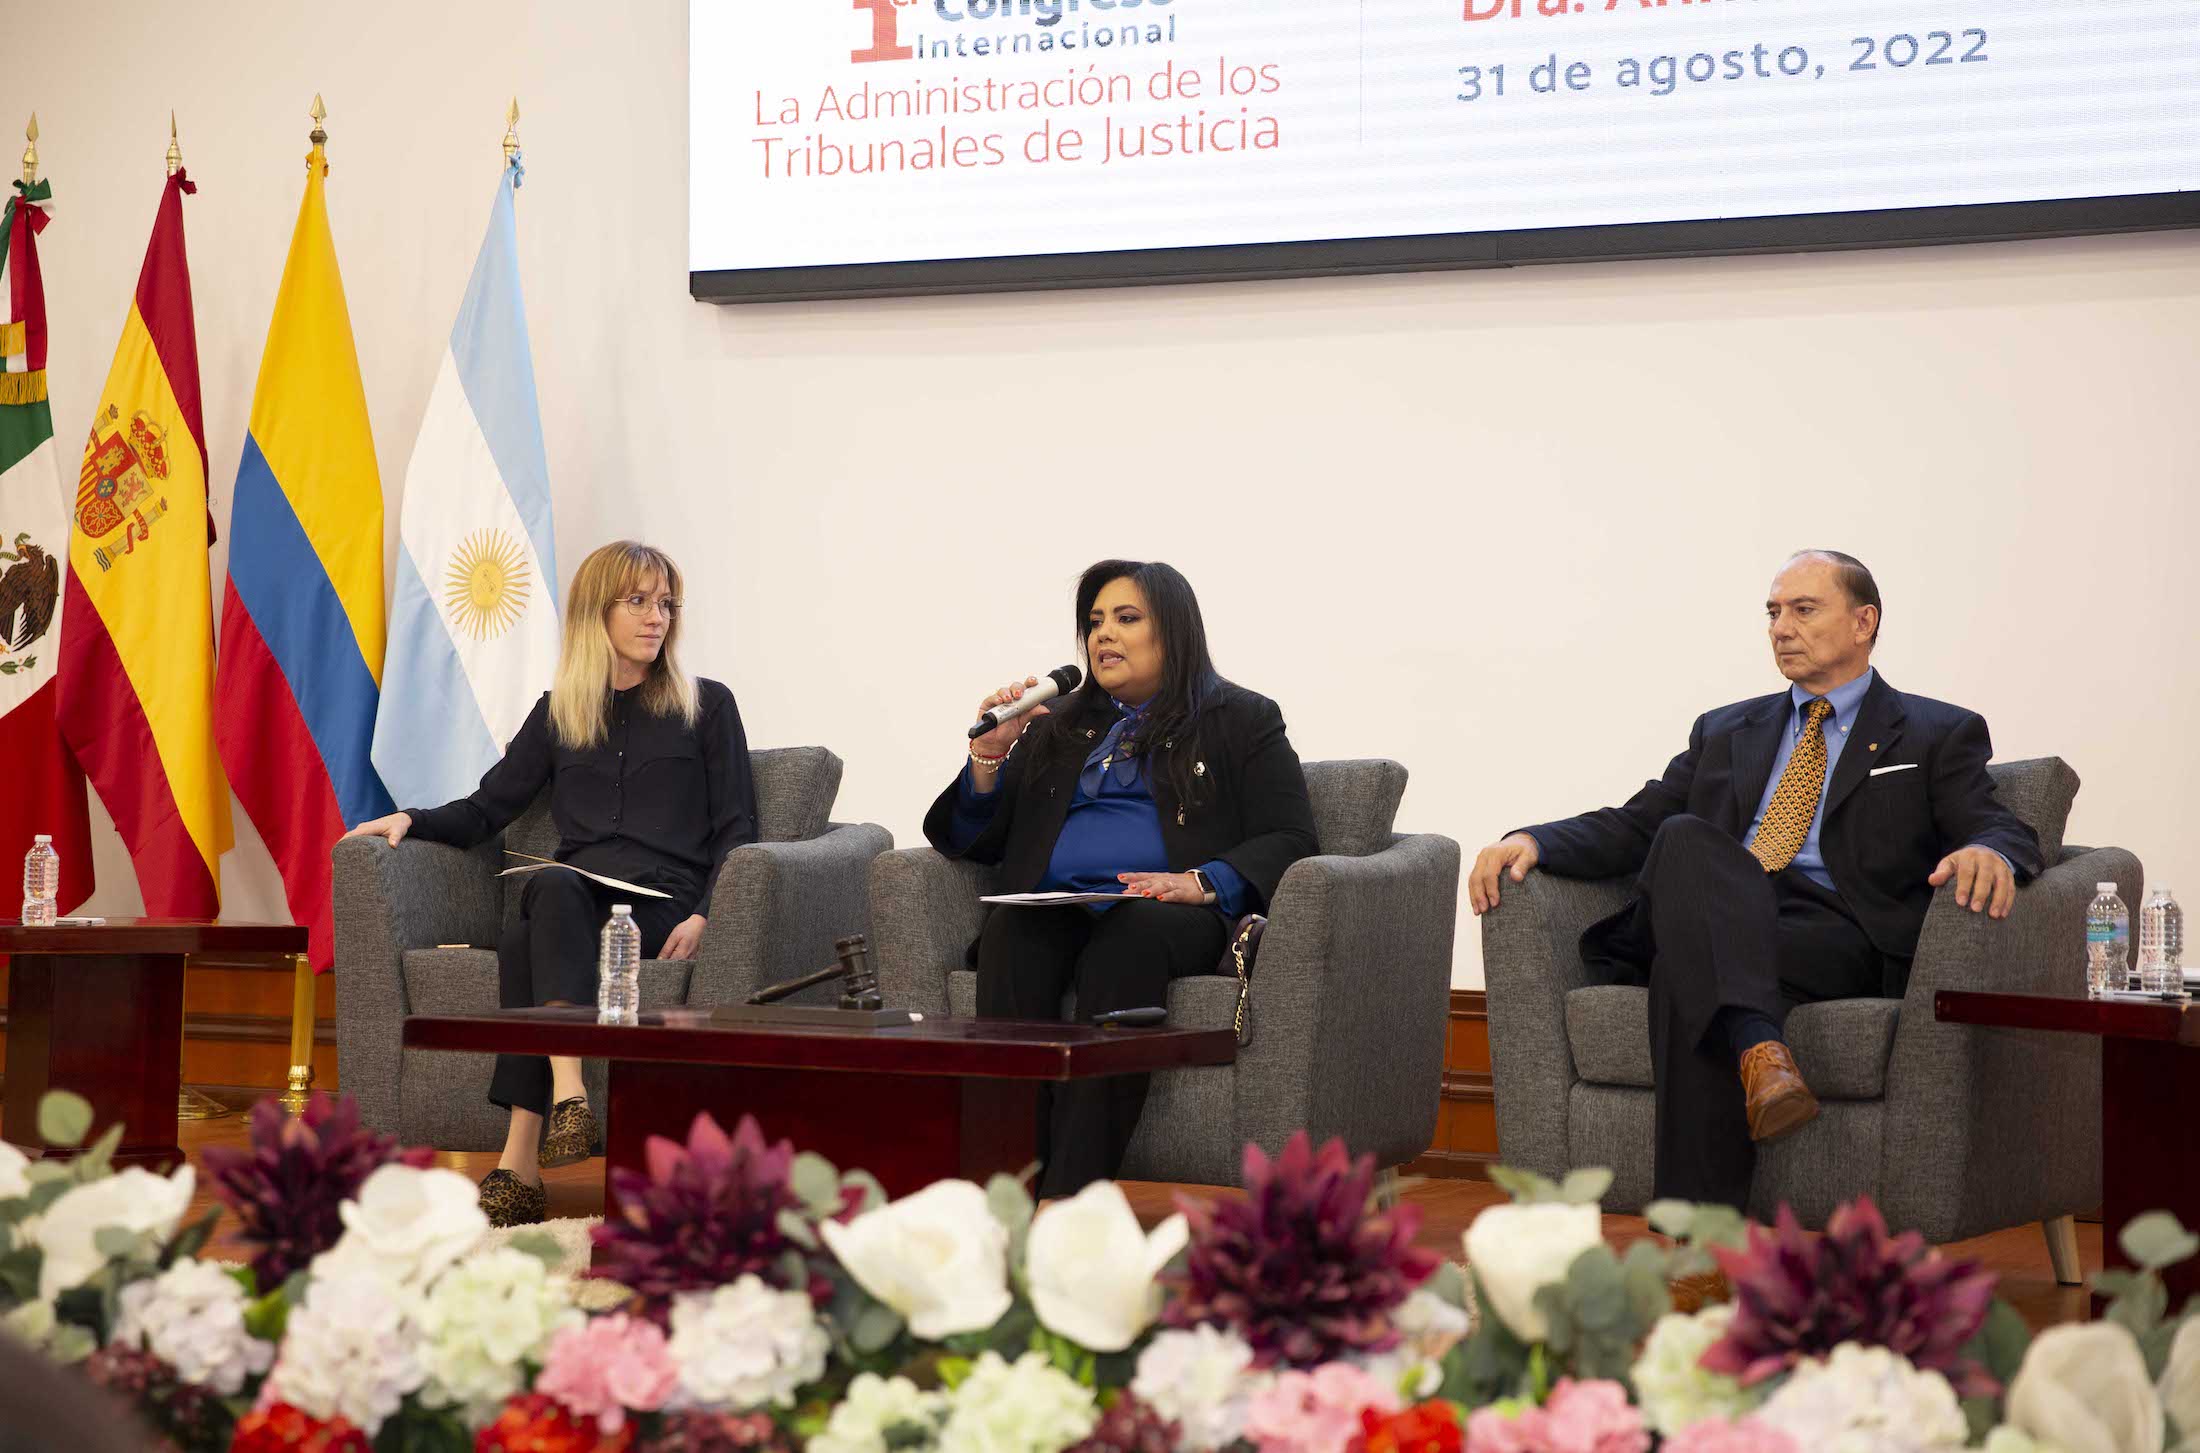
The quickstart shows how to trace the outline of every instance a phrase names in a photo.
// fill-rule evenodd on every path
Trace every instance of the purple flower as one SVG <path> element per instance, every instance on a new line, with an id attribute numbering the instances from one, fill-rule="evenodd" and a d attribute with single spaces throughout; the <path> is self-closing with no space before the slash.
<path id="1" fill-rule="evenodd" d="M 1169 1327 L 1221 1326 L 1234 1330 L 1254 1349 L 1256 1367 L 1310 1367 L 1351 1354 L 1386 1351 L 1401 1339 L 1389 1316 L 1438 1265 L 1437 1255 L 1412 1245 L 1421 1218 L 1418 1208 L 1401 1206 L 1384 1215 L 1365 1214 L 1374 1175 L 1372 1155 L 1351 1160 L 1341 1139 L 1333 1139 L 1316 1152 L 1302 1129 L 1272 1163 L 1254 1144 L 1245 1147 L 1243 1200 L 1199 1201 L 1177 1197 L 1192 1236 L 1185 1269 L 1167 1281 L 1173 1294 L 1162 1318 Z"/>
<path id="2" fill-rule="evenodd" d="M 1753 1385 L 1846 1343 L 1885 1347 L 1918 1368 L 1943 1373 L 1963 1397 L 1996 1395 L 2000 1384 L 1961 1351 L 1983 1325 L 1998 1277 L 1975 1262 L 1951 1260 L 1928 1246 L 1914 1230 L 1894 1238 L 1869 1196 L 1836 1210 L 1821 1238 L 1807 1236 L 1789 1207 L 1782 1205 L 1773 1230 L 1750 1225 L 1746 1249 L 1712 1248 L 1733 1290 L 1734 1314 L 1724 1337 L 1704 1354 L 1700 1366 Z"/>
<path id="3" fill-rule="evenodd" d="M 242 1223 L 242 1238 L 263 1248 L 250 1264 L 260 1292 L 268 1293 L 341 1239 L 344 1229 L 338 1211 L 375 1169 L 392 1162 L 423 1169 L 433 1163 L 432 1149 L 401 1149 L 394 1138 L 360 1128 L 356 1100 L 316 1093 L 297 1117 L 288 1116 L 274 1097 L 261 1100 L 251 1112 L 249 1145 L 243 1148 L 212 1146 L 202 1152 L 203 1173 L 212 1181 L 215 1194 Z"/>
<path id="4" fill-rule="evenodd" d="M 706 1113 L 697 1115 L 685 1144 L 652 1136 L 646 1146 L 647 1174 L 620 1167 L 611 1171 L 611 1184 L 621 1208 L 591 1233 L 600 1258 L 590 1274 L 617 1281 L 642 1296 L 647 1314 L 662 1319 L 677 1292 L 713 1289 L 751 1273 L 773 1287 L 807 1292 L 820 1306 L 831 1298 L 833 1288 L 816 1245 L 802 1246 L 782 1229 L 782 1215 L 789 1212 L 814 1228 L 814 1215 L 791 1186 L 794 1149 L 786 1139 L 767 1147 L 754 1117 L 744 1116 L 731 1137 Z M 860 1192 L 849 1189 L 836 1219 L 844 1219 L 855 1210 Z M 803 1278 L 789 1284 L 789 1253 L 800 1258 Z"/>

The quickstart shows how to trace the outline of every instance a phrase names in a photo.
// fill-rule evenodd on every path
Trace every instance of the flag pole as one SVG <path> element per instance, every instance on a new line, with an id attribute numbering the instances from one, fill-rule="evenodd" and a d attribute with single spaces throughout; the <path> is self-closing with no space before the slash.
<path id="1" fill-rule="evenodd" d="M 22 165 L 22 180 L 27 188 L 36 185 L 39 162 L 36 147 L 39 131 L 36 114 L 32 112 L 25 133 L 27 143 L 21 159 Z"/>
<path id="2" fill-rule="evenodd" d="M 286 1090 L 279 1098 L 285 1112 L 296 1115 L 305 1108 L 314 1077 L 312 1058 L 316 1022 L 315 979 L 307 954 L 294 955 L 294 971 L 290 1063 Z"/>
<path id="3" fill-rule="evenodd" d="M 182 168 L 183 161 L 178 138 L 175 113 L 171 110 L 171 139 L 165 156 L 166 174 L 173 177 Z"/>

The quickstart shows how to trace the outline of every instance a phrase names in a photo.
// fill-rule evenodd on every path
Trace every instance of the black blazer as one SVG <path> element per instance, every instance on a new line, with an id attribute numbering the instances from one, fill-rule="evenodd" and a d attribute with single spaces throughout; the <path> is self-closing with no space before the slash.
<path id="1" fill-rule="evenodd" d="M 1188 805 L 1178 799 L 1168 768 L 1178 744 L 1168 739 L 1151 748 L 1149 784 L 1158 810 L 1170 871 L 1183 871 L 1220 858 L 1238 872 L 1255 895 L 1249 911 L 1263 911 L 1290 864 L 1319 852 L 1303 772 L 1274 701 L 1225 681 L 1210 697 L 1199 718 L 1200 757 L 1192 770 L 1213 785 Z M 1066 699 L 1054 713 L 1054 729 L 1068 734 L 1044 772 L 1035 781 L 1026 773 L 1031 753 L 1023 748 L 1012 754 L 996 790 L 1004 795 L 986 831 L 959 856 L 946 847 L 959 790 L 959 778 L 937 797 L 924 822 L 925 835 L 942 853 L 1000 867 L 998 892 L 1032 892 L 1046 872 L 1089 751 L 1116 718 L 1108 696 L 1088 686 Z"/>
<path id="2" fill-rule="evenodd" d="M 1996 798 L 1986 766 L 1993 755 L 1987 725 L 1979 714 L 1944 702 L 1899 692 L 1878 675 L 1864 697 L 1823 800 L 1820 849 L 1840 897 L 1883 955 L 1901 963 L 1890 972 L 1889 989 L 1898 994 L 1934 892 L 1926 880 L 1946 853 L 1976 843 L 2007 857 L 2021 885 L 2044 867 L 2036 835 Z M 1567 876 L 1607 877 L 1639 872 L 1659 824 L 1679 813 L 1694 814 L 1742 841 L 1749 833 L 1794 703 L 1788 691 L 1708 711 L 1695 722 L 1687 748 L 1626 804 L 1527 829 L 1540 845 L 1539 867 Z M 1584 956 L 1595 964 L 1599 947 L 1619 941 L 1631 907 L 1583 936 Z"/>

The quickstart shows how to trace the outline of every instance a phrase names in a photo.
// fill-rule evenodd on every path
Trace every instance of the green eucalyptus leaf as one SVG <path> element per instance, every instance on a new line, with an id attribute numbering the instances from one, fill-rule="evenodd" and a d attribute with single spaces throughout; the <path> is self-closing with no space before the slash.
<path id="1" fill-rule="evenodd" d="M 808 1285 L 810 1273 L 809 1264 L 799 1251 L 789 1250 L 781 1254 L 778 1264 L 779 1285 L 786 1288 L 801 1289 Z"/>
<path id="2" fill-rule="evenodd" d="M 12 1249 L 0 1258 L 0 1290 L 6 1293 L 5 1300 L 21 1304 L 37 1302 L 43 1255 L 39 1247 L 26 1245 Z"/>
<path id="3" fill-rule="evenodd" d="M 1608 1247 L 1600 1245 L 1584 1250 L 1569 1266 L 1565 1282 L 1566 1294 L 1571 1303 L 1572 1319 L 1584 1328 L 1600 1330 L 1622 1330 L 1628 1318 L 1629 1304 L 1625 1279 L 1620 1266 Z"/>
<path id="4" fill-rule="evenodd" d="M 533 1257 L 543 1264 L 546 1270 L 554 1271 L 564 1262 L 564 1252 L 554 1238 L 541 1231 L 525 1231 L 513 1236 L 506 1244 L 509 1248 Z"/>
<path id="5" fill-rule="evenodd" d="M 1423 1284 L 1421 1290 L 1428 1292 L 1452 1307 L 1465 1309 L 1468 1291 L 1466 1272 L 1457 1262 L 1447 1259 L 1440 1262 L 1429 1278 Z"/>
<path id="6" fill-rule="evenodd" d="M 1703 1247 L 1718 1245 L 1739 1249 L 1747 1245 L 1746 1231 L 1748 1223 L 1739 1211 L 1724 1205 L 1707 1204 L 1698 1206 L 1690 1227 L 1689 1240 L 1692 1245 Z"/>
<path id="7" fill-rule="evenodd" d="M 816 1250 L 820 1244 L 810 1222 L 803 1214 L 789 1206 L 779 1212 L 776 1222 L 778 1231 L 785 1239 L 807 1250 Z"/>
<path id="8" fill-rule="evenodd" d="M 89 1102 L 82 1096 L 67 1090 L 48 1090 L 39 1102 L 37 1120 L 40 1137 L 49 1145 L 63 1148 L 79 1146 L 93 1123 L 93 1111 Z"/>
<path id="9" fill-rule="evenodd" d="M 1489 1171 L 1490 1180 L 1508 1193 L 1516 1203 L 1535 1204 L 1559 1200 L 1558 1186 L 1547 1178 L 1533 1172 L 1502 1166 L 1492 1166 Z"/>
<path id="10" fill-rule="evenodd" d="M 149 1233 L 141 1232 L 120 1226 L 109 1225 L 96 1228 L 93 1237 L 94 1249 L 108 1259 L 129 1259 L 143 1254 L 150 1239 Z"/>
<path id="11" fill-rule="evenodd" d="M 2151 1273 L 2144 1273 L 2134 1278 L 2128 1289 L 2111 1304 L 2105 1314 L 2105 1319 L 2123 1326 L 2142 1341 L 2161 1324 L 2167 1308 L 2167 1292 L 2159 1277 Z"/>
<path id="12" fill-rule="evenodd" d="M 200 1219 L 181 1228 L 165 1247 L 159 1248 L 158 1265 L 164 1270 L 180 1261 L 195 1258 L 210 1238 L 212 1230 L 220 1215 L 220 1207 L 210 1207 Z"/>
<path id="13" fill-rule="evenodd" d="M 1580 1168 L 1569 1171 L 1559 1189 L 1559 1199 L 1568 1204 L 1579 1205 L 1599 1205 L 1613 1182 L 1613 1172 L 1607 1168 Z"/>
<path id="14" fill-rule="evenodd" d="M 2140 1274 L 2126 1269 L 2105 1269 L 2092 1276 L 2092 1288 L 2095 1294 L 2107 1298 L 2115 1298 L 2126 1294 L 2138 1279 Z"/>
<path id="15" fill-rule="evenodd" d="M 121 1140 L 124 1128 L 122 1124 L 117 1123 L 110 1126 L 90 1148 L 75 1158 L 73 1168 L 76 1180 L 80 1183 L 88 1183 L 107 1178 L 112 1172 L 112 1160 Z"/>
<path id="16" fill-rule="evenodd" d="M 796 1195 L 814 1210 L 823 1213 L 837 1212 L 839 1205 L 840 1174 L 830 1161 L 813 1152 L 804 1151 L 794 1157 L 790 1174 L 790 1184 Z"/>
<path id="17" fill-rule="evenodd" d="M 65 1365 L 72 1365 L 83 1361 L 100 1345 L 96 1334 L 88 1328 L 68 1323 L 56 1324 L 48 1336 L 44 1346 L 45 1353 L 56 1362 Z"/>
<path id="18" fill-rule="evenodd" d="M 841 1179 L 842 1188 L 856 1187 L 862 1194 L 862 1198 L 856 1205 L 857 1214 L 883 1206 L 889 1199 L 881 1183 L 868 1170 L 856 1169 L 844 1173 Z"/>
<path id="19" fill-rule="evenodd" d="M 902 1318 L 890 1308 L 881 1303 L 874 1302 L 862 1311 L 851 1326 L 849 1335 L 851 1344 L 860 1352 L 872 1353 L 881 1352 L 899 1336 L 903 1328 Z"/>
<path id="20" fill-rule="evenodd" d="M 1989 1304 L 1986 1317 L 1979 1330 L 1964 1350 L 1965 1355 L 1978 1363 L 2006 1387 L 2014 1378 L 2030 1342 L 2030 1332 L 2024 1318 L 2007 1302 L 1997 1298 Z"/>
<path id="21" fill-rule="evenodd" d="M 1631 1334 L 1637 1340 L 1647 1335 L 1652 1326 L 1672 1309 L 1667 1256 L 1651 1241 L 1641 1240 L 1629 1247 L 1621 1262 L 1631 1319 Z"/>
<path id="22" fill-rule="evenodd" d="M 2157 1271 L 2188 1259 L 2200 1251 L 2200 1237 L 2188 1231 L 2170 1212 L 2157 1211 L 2146 1213 L 2132 1219 L 2119 1233 L 2119 1244 L 2134 1263 L 2145 1270 Z"/>
<path id="23" fill-rule="evenodd" d="M 1961 1406 L 1967 1425 L 1966 1446 L 1976 1447 L 1984 1444 L 1987 1437 L 2000 1422 L 1998 1401 L 1992 1398 L 1970 1398 L 1962 1401 Z"/>
<path id="24" fill-rule="evenodd" d="M 248 1301 L 257 1297 L 258 1293 L 256 1278 L 249 1265 L 237 1264 L 224 1267 L 226 1274 L 239 1285 Z"/>
<path id="25" fill-rule="evenodd" d="M 1683 1239 L 1688 1235 L 1698 1208 L 1695 1203 L 1676 1199 L 1661 1199 L 1648 1203 L 1643 1214 L 1653 1230 L 1676 1240 Z"/>

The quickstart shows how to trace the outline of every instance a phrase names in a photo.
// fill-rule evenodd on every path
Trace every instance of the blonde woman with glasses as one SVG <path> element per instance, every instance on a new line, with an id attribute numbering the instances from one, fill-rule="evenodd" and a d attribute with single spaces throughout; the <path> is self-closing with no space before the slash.
<path id="1" fill-rule="evenodd" d="M 665 899 L 631 895 L 644 958 L 691 959 L 705 933 L 712 884 L 729 851 L 756 838 L 756 804 L 743 725 L 732 693 L 721 682 L 687 677 L 677 663 L 682 579 L 670 556 L 649 546 L 621 540 L 584 559 L 569 588 L 557 678 L 474 794 L 438 808 L 401 811 L 356 827 L 346 836 L 383 836 L 393 847 L 408 836 L 468 848 L 502 831 L 548 789 L 561 862 L 667 893 Z M 481 1184 L 480 1205 L 498 1227 L 539 1222 L 546 1212 L 540 1170 L 587 1159 L 596 1133 L 577 1058 L 499 1055 L 488 1098 L 511 1113 L 500 1165 Z M 546 869 L 527 878 L 518 922 L 499 944 L 501 1003 L 506 1007 L 594 1003 L 599 932 L 618 894 L 578 874 Z"/>

